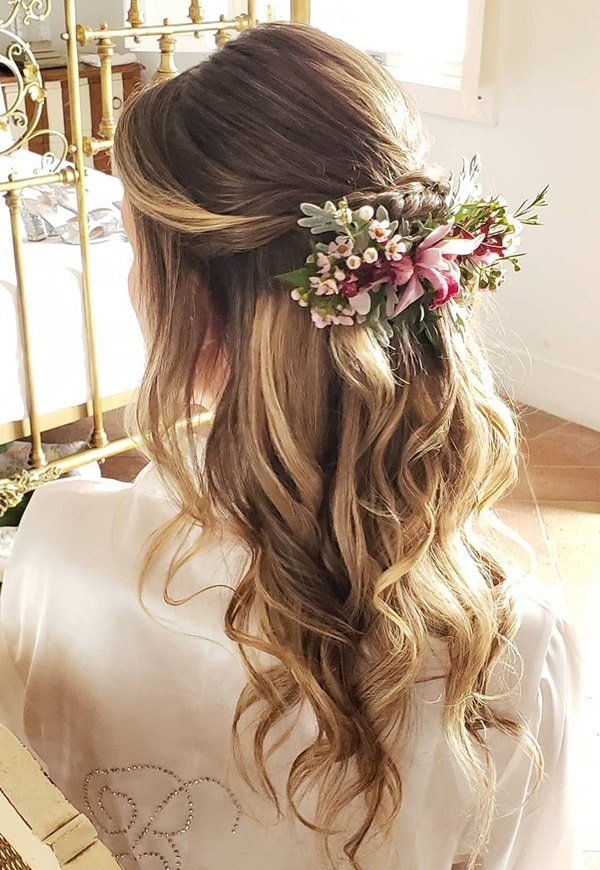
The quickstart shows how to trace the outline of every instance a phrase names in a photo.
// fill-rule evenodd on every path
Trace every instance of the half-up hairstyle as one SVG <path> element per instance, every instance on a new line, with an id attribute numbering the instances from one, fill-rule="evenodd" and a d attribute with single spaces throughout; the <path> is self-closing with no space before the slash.
<path id="1" fill-rule="evenodd" d="M 249 566 L 232 596 L 224 628 L 243 655 L 249 679 L 237 705 L 232 741 L 242 770 L 326 842 L 352 804 L 354 828 L 347 831 L 344 850 L 353 867 L 361 868 L 360 847 L 373 834 L 387 831 L 402 804 L 402 779 L 392 747 L 408 729 L 414 688 L 421 678 L 431 639 L 443 639 L 448 649 L 444 712 L 446 735 L 478 798 L 477 836 L 470 867 L 485 842 L 494 802 L 494 769 L 483 735 L 494 727 L 527 744 L 521 723 L 498 714 L 487 692 L 491 672 L 517 628 L 504 571 L 473 531 L 482 515 L 516 480 L 516 436 L 510 412 L 498 397 L 473 335 L 460 336 L 442 309 L 438 350 L 399 324 L 387 349 L 363 326 L 318 330 L 275 276 L 301 266 L 310 252 L 310 235 L 297 225 L 300 203 L 348 198 L 351 207 L 381 202 L 394 219 L 444 213 L 448 185 L 443 176 L 424 165 L 425 143 L 416 109 L 395 81 L 370 58 L 331 37 L 301 25 L 270 24 L 242 34 L 202 64 L 144 92 L 124 109 L 115 139 L 115 161 L 123 179 L 139 250 L 137 301 L 148 342 L 148 361 L 137 404 L 138 424 L 150 456 L 179 500 L 182 521 L 199 523 L 205 537 L 225 521 L 250 552 Z M 313 710 L 317 737 L 291 764 L 286 796 L 277 795 L 269 776 L 269 733 L 303 703 Z M 201 468 L 189 425 L 187 445 L 174 422 L 192 419 L 198 386 L 225 370 Z M 240 732 L 251 721 L 254 735 L 251 756 L 241 750 Z M 319 796 L 309 818 L 301 804 L 308 791 Z M 154 543 L 152 555 L 166 542 L 173 527 Z"/>

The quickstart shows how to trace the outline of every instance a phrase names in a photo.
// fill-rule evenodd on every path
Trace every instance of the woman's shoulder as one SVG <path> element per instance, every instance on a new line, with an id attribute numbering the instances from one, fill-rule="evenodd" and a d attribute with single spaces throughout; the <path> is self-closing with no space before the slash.
<path id="1" fill-rule="evenodd" d="M 557 635 L 565 638 L 577 636 L 566 603 L 562 586 L 545 584 L 533 579 L 529 579 L 516 584 L 513 588 L 514 603 L 518 621 L 518 626 L 515 642 L 520 652 L 529 656 L 536 653 L 540 657 L 547 652 L 549 646 Z"/>
<path id="2" fill-rule="evenodd" d="M 17 541 L 34 534 L 38 538 L 46 532 L 63 529 L 67 532 L 72 524 L 85 520 L 93 521 L 122 504 L 131 509 L 139 502 L 158 501 L 157 510 L 162 502 L 169 504 L 169 499 L 156 470 L 152 465 L 147 465 L 131 484 L 110 478 L 90 479 L 75 477 L 63 479 L 44 484 L 35 492 L 24 514 L 17 537 Z M 171 513 L 175 509 L 171 503 Z"/>
<path id="3" fill-rule="evenodd" d="M 5 588 L 9 587 L 12 576 L 35 577 L 38 584 L 47 578 L 76 573 L 83 564 L 88 571 L 92 564 L 114 567 L 122 554 L 136 554 L 151 534 L 174 515 L 176 508 L 167 496 L 154 469 L 148 466 L 131 485 L 111 479 L 90 480 L 81 478 L 71 478 L 45 484 L 35 492 L 24 514 L 17 534 L 14 549 L 5 572 Z"/>
<path id="4" fill-rule="evenodd" d="M 503 680 L 510 685 L 513 681 L 507 671 L 516 678 L 521 707 L 536 706 L 540 701 L 540 691 L 548 690 L 561 695 L 571 687 L 577 691 L 581 662 L 579 639 L 565 602 L 562 587 L 543 584 L 534 580 L 520 581 L 513 588 L 514 604 L 518 621 L 517 631 L 508 651 L 508 669 L 503 669 Z"/>

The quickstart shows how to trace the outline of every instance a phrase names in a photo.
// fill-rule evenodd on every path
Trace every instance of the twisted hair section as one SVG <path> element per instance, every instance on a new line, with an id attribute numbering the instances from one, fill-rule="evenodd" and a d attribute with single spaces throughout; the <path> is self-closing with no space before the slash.
<path id="1" fill-rule="evenodd" d="M 240 36 L 200 66 L 146 92 L 125 108 L 117 133 L 114 151 L 136 227 L 138 305 L 148 339 L 148 362 L 137 405 L 138 423 L 150 454 L 179 502 L 181 516 L 152 543 L 148 565 L 181 524 L 192 520 L 203 528 L 191 553 L 225 522 L 250 552 L 249 566 L 233 592 L 224 630 L 238 646 L 249 678 L 237 706 L 231 739 L 242 771 L 284 811 L 289 810 L 323 841 L 335 865 L 332 842 L 342 831 L 344 852 L 352 867 L 361 869 L 361 852 L 371 838 L 389 830 L 403 803 L 403 779 L 397 750 L 414 726 L 415 694 L 426 673 L 433 641 L 445 647 L 443 728 L 477 803 L 476 837 L 469 867 L 483 848 L 494 805 L 494 765 L 485 744 L 486 729 L 495 728 L 517 740 L 539 761 L 534 744 L 518 718 L 501 712 L 488 690 L 494 667 L 508 656 L 517 621 L 504 570 L 481 541 L 476 529 L 486 511 L 516 480 L 516 431 L 471 333 L 460 338 L 444 311 L 440 321 L 441 349 L 435 350 L 400 324 L 385 349 L 364 326 L 318 331 L 274 276 L 298 267 L 310 251 L 308 235 L 296 225 L 299 203 L 347 197 L 351 205 L 381 202 L 393 218 L 444 213 L 448 187 L 444 176 L 423 167 L 425 144 L 416 111 L 394 81 L 376 64 L 342 43 L 303 26 L 269 25 Z M 269 772 L 276 730 L 301 708 L 308 708 L 315 723 L 314 739 L 291 763 L 285 796 L 277 792 Z M 198 460 L 191 423 L 183 439 L 175 421 L 191 420 L 199 382 L 215 384 L 216 409 L 203 460 Z M 242 736 L 249 727 L 252 738 L 249 751 Z M 179 554 L 172 574 L 187 556 Z"/>

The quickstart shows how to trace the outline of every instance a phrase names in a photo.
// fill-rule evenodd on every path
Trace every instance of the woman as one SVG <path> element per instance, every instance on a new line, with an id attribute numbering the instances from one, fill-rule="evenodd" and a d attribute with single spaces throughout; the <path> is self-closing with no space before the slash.
<path id="1" fill-rule="evenodd" d="M 65 481 L 42 488 L 27 511 L 3 595 L 5 637 L 24 689 L 24 733 L 58 785 L 91 819 L 125 868 L 261 868 L 352 867 L 364 870 L 469 867 L 567 870 L 574 865 L 569 780 L 573 699 L 576 695 L 577 655 L 570 627 L 548 605 L 512 582 L 482 542 L 482 516 L 515 481 L 517 448 L 511 415 L 496 393 L 467 321 L 481 288 L 500 283 L 498 260 L 518 227 L 499 202 L 478 200 L 467 171 L 458 192 L 424 164 L 424 137 L 414 108 L 395 82 L 361 52 L 302 26 L 268 25 L 244 34 L 205 63 L 141 94 L 123 113 L 115 143 L 115 159 L 125 185 L 127 222 L 135 254 L 130 289 L 147 341 L 148 361 L 137 404 L 137 422 L 152 463 L 133 485 Z M 215 413 L 205 438 L 190 423 L 200 404 Z"/>

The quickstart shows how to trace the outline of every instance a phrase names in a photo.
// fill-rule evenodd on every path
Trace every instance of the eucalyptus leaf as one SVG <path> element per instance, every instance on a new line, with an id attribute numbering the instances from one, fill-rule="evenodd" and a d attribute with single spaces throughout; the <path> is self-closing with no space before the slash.
<path id="1" fill-rule="evenodd" d="M 308 216 L 314 216 L 323 214 L 323 209 L 320 207 L 311 203 L 305 202 L 300 204 L 300 209 L 302 213 Z"/>

